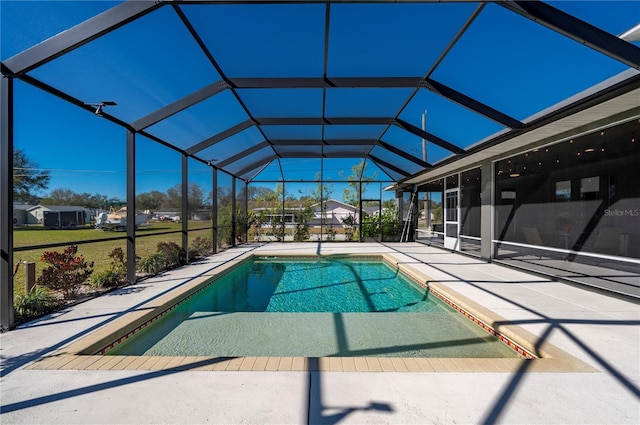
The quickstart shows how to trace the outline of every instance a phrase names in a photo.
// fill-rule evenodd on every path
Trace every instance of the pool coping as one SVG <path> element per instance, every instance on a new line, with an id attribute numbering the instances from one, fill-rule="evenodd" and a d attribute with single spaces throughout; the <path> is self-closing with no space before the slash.
<path id="1" fill-rule="evenodd" d="M 153 371 L 169 370 L 230 371 L 289 371 L 312 372 L 401 372 L 472 373 L 545 372 L 549 373 L 574 372 L 598 372 L 600 371 L 520 327 L 511 324 L 504 318 L 428 276 L 392 253 L 319 255 L 285 255 L 265 251 L 258 253 L 245 253 L 143 305 L 133 311 L 127 312 L 110 323 L 28 366 L 30 370 L 128 370 Z M 187 298 L 203 289 L 212 278 L 220 278 L 238 266 L 254 257 L 300 258 L 329 257 L 380 259 L 397 268 L 419 285 L 428 290 L 519 353 L 523 357 L 517 358 L 425 358 L 403 357 L 217 357 L 126 356 L 102 354 L 164 315 Z"/>

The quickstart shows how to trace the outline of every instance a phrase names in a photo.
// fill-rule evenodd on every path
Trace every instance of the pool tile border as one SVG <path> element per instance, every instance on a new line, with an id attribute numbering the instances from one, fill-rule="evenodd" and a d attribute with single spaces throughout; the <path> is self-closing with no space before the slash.
<path id="1" fill-rule="evenodd" d="M 521 345 L 511 338 L 498 331 L 481 319 L 453 301 L 450 296 L 443 295 L 442 288 L 438 289 L 431 283 L 429 278 L 423 274 L 407 265 L 402 265 L 396 262 L 395 259 L 387 257 L 384 253 L 381 257 L 389 264 L 401 270 L 404 275 L 408 277 L 424 289 L 466 317 L 487 332 L 498 339 L 525 359 L 535 359 L 539 357 L 531 351 Z M 458 294 L 457 298 L 462 297 Z"/>
<path id="2" fill-rule="evenodd" d="M 330 257 L 373 259 L 382 259 L 408 276 L 417 284 L 430 292 L 519 353 L 522 358 L 418 358 L 384 357 L 173 357 L 151 356 L 105 356 L 104 353 L 163 316 L 190 297 L 204 289 L 212 279 L 217 280 L 239 265 L 253 258 L 273 257 L 284 258 L 317 257 L 317 255 L 280 255 L 276 253 L 261 252 L 244 254 L 146 304 L 134 311 L 125 314 L 108 325 L 29 365 L 26 369 L 39 370 L 143 370 L 257 371 L 322 372 L 411 372 L 450 373 L 566 372 L 597 372 L 598 370 L 552 345 L 546 342 L 538 348 L 538 337 L 514 325 L 495 326 L 496 323 L 506 323 L 505 319 L 429 277 L 414 267 L 403 263 L 392 254 L 337 254 Z M 115 341 L 113 335 L 121 335 Z"/>
<path id="3" fill-rule="evenodd" d="M 324 357 L 320 358 L 298 357 L 209 357 L 113 356 L 64 354 L 64 355 L 44 357 L 25 368 L 29 370 L 124 370 L 147 371 L 221 371 L 252 372 L 259 371 L 284 372 L 342 372 L 357 373 L 384 372 L 407 373 L 505 373 L 526 372 L 549 373 L 580 373 L 597 372 L 598 370 L 581 362 L 557 359 L 491 358 L 414 358 L 392 357 Z"/>

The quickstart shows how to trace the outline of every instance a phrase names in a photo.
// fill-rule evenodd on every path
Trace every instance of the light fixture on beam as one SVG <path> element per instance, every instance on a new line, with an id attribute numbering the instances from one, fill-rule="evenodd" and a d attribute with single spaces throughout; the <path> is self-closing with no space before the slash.
<path id="1" fill-rule="evenodd" d="M 85 105 L 95 107 L 95 114 L 99 116 L 101 116 L 103 111 L 104 106 L 116 106 L 117 104 L 116 102 L 112 101 L 101 101 L 103 102 L 95 103 L 85 103 Z"/>

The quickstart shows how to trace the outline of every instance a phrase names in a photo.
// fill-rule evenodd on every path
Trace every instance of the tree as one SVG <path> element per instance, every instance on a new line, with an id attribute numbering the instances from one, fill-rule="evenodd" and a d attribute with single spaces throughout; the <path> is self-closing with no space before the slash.
<path id="1" fill-rule="evenodd" d="M 28 158 L 23 150 L 15 149 L 13 153 L 13 192 L 15 200 L 30 203 L 37 203 L 38 199 L 36 193 L 47 189 L 50 179 L 49 170 L 40 169 L 38 164 Z"/>
<path id="2" fill-rule="evenodd" d="M 365 164 L 364 160 L 358 164 L 357 164 L 352 167 L 352 173 L 347 178 L 349 185 L 343 192 L 343 201 L 349 204 L 356 206 L 360 198 L 359 194 L 360 188 L 360 181 L 362 181 L 362 192 L 365 192 L 367 183 L 375 180 L 377 172 L 372 175 L 373 176 L 367 177 L 363 176 L 363 169 Z M 340 173 L 343 178 L 342 171 L 341 173 Z"/>
<path id="3" fill-rule="evenodd" d="M 58 188 L 51 191 L 48 197 L 43 198 L 39 201 L 43 205 L 67 205 L 80 206 L 91 209 L 105 208 L 109 206 L 117 206 L 126 204 L 126 202 L 115 198 L 109 198 L 105 195 L 96 194 L 92 195 L 88 193 L 78 193 L 66 188 Z"/>
<path id="4" fill-rule="evenodd" d="M 189 211 L 192 213 L 200 209 L 210 208 L 211 203 L 211 199 L 199 185 L 195 183 L 190 183 L 188 190 L 188 201 Z"/>
<path id="5" fill-rule="evenodd" d="M 327 200 L 330 199 L 333 192 L 333 184 L 325 182 L 320 182 L 320 173 L 316 173 L 316 188 L 311 191 L 311 196 L 316 203 L 320 204 L 321 214 L 321 221 L 323 225 L 327 225 L 326 224 Z"/>
<path id="6" fill-rule="evenodd" d="M 147 210 L 156 211 L 160 209 L 168 203 L 168 197 L 165 193 L 155 190 L 148 192 L 142 193 L 136 196 L 136 207 L 141 210 Z"/>
<path id="7" fill-rule="evenodd" d="M 181 184 L 177 184 L 167 190 L 167 201 L 166 205 L 168 208 L 175 209 L 181 211 L 182 203 L 182 199 Z"/>
<path id="8" fill-rule="evenodd" d="M 277 209 L 282 210 L 282 204 L 284 193 L 284 187 L 282 183 L 277 183 L 275 189 L 275 190 L 265 193 L 264 198 L 264 202 L 268 205 L 270 205 L 273 209 Z"/>
<path id="9" fill-rule="evenodd" d="M 113 203 L 115 202 L 122 203 L 122 201 L 116 198 L 109 198 L 105 195 L 96 194 L 92 195 L 84 192 L 81 196 L 85 204 L 83 204 L 86 208 L 95 209 L 101 208 L 105 206 L 109 203 Z"/>
<path id="10" fill-rule="evenodd" d="M 58 188 L 53 190 L 52 190 L 47 198 L 43 198 L 40 202 L 44 205 L 74 205 L 74 199 L 78 196 L 72 190 L 64 188 Z"/>
<path id="11" fill-rule="evenodd" d="M 205 192 L 197 183 L 190 183 L 188 187 L 188 211 L 191 213 L 199 209 L 205 208 L 210 205 L 211 197 L 205 193 Z M 173 209 L 181 210 L 182 204 L 182 184 L 177 184 L 167 190 L 167 199 L 166 206 Z"/>
<path id="12" fill-rule="evenodd" d="M 272 195 L 275 192 L 270 188 L 266 187 L 254 186 L 250 185 L 247 187 L 248 197 L 248 209 L 252 210 L 259 207 L 263 207 L 270 206 L 267 201 Z"/>
<path id="13" fill-rule="evenodd" d="M 230 187 L 219 186 L 217 189 L 217 195 L 218 205 L 223 205 L 230 204 L 232 200 L 232 196 L 231 189 Z"/>

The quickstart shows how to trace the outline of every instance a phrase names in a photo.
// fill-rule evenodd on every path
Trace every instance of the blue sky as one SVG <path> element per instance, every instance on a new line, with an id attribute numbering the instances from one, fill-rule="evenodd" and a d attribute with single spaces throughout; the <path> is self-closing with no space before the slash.
<path id="1" fill-rule="evenodd" d="M 626 69 L 623 65 L 491 3 L 432 74 L 433 78 L 520 120 Z M 124 121 L 133 121 L 220 79 L 170 7 L 165 7 L 33 71 L 31 75 L 84 101 L 116 100 L 119 105 L 106 110 Z M 476 4 L 382 5 L 332 4 L 327 72 L 329 76 L 423 76 L 475 8 Z M 298 76 L 323 76 L 325 5 L 182 6 L 184 11 L 228 77 L 287 77 L 292 71 Z M 50 189 L 62 188 L 125 198 L 125 130 L 17 80 L 15 102 L 15 145 L 52 174 Z M 119 3 L 95 1 L 0 1 L 1 55 L 3 60 Z M 428 108 L 427 130 L 464 148 L 500 130 L 504 127 L 426 90 L 419 91 L 399 116 L 419 127 L 422 113 Z M 186 148 L 247 119 L 246 113 L 228 90 L 148 129 L 150 133 Z M 394 116 L 412 90 L 400 89 L 328 89 L 325 115 L 336 117 L 353 115 Z M 322 116 L 322 90 L 243 90 L 238 94 L 256 116 Z M 562 1 L 549 3 L 616 35 L 640 22 L 640 1 Z M 164 190 L 180 182 L 181 157 L 174 152 L 139 136 L 137 191 Z M 237 146 L 255 146 L 263 140 L 254 127 L 202 153 L 202 158 L 220 160 Z M 393 126 L 381 138 L 420 158 L 421 139 Z M 270 138 L 315 138 L 322 128 L 279 129 L 263 128 Z M 189 180 L 210 188 L 210 175 L 205 167 L 193 162 Z M 326 128 L 325 137 L 357 137 L 352 128 Z M 433 163 L 449 154 L 429 143 L 428 158 Z M 342 163 L 332 160 L 325 175 L 335 175 Z M 379 134 L 380 128 L 355 128 L 359 134 Z M 313 163 L 302 159 L 298 164 L 303 171 Z M 258 159 L 270 153 L 267 148 L 254 154 Z M 376 147 L 373 154 L 392 155 Z M 415 164 L 407 163 L 407 171 L 416 172 Z M 196 117 L 205 115 L 212 118 L 204 122 Z"/>

